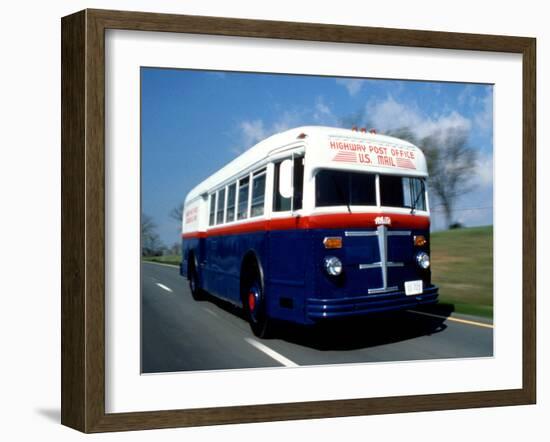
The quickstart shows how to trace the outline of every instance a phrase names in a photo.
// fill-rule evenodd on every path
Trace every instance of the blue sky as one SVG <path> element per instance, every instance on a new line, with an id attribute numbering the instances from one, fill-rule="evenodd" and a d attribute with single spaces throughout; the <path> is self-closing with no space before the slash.
<path id="1" fill-rule="evenodd" d="M 493 141 L 492 86 L 475 84 L 339 78 L 331 77 L 141 68 L 142 211 L 155 219 L 162 241 L 169 246 L 179 241 L 180 225 L 169 216 L 170 211 L 181 202 L 192 187 L 258 141 L 274 133 L 300 125 L 326 125 L 344 127 L 369 125 L 381 132 L 407 126 L 420 138 L 439 130 L 458 129 L 467 133 L 470 145 L 478 151 L 474 183 L 476 190 L 459 198 L 455 218 L 467 225 L 492 224 L 492 163 Z M 443 226 L 443 213 L 436 205 L 433 209 L 432 225 L 437 229 Z"/>

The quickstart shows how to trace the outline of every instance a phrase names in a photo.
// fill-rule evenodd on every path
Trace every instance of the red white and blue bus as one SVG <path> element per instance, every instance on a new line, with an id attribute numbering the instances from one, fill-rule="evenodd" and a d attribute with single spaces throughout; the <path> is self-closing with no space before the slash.
<path id="1" fill-rule="evenodd" d="M 409 308 L 438 301 L 438 288 L 431 283 L 429 226 L 430 219 L 426 181 L 428 174 L 425 157 L 420 149 L 408 142 L 371 131 L 309 126 L 296 128 L 271 136 L 252 147 L 191 190 L 185 199 L 182 224 L 182 258 L 180 274 L 188 279 L 193 298 L 200 299 L 207 293 L 243 308 L 255 335 L 266 338 L 275 320 L 288 321 L 301 324 L 314 324 L 325 320 Z"/>

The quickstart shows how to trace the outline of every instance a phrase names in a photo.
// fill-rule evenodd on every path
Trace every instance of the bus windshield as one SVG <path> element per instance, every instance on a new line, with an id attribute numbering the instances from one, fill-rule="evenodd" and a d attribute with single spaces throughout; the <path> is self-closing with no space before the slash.
<path id="1" fill-rule="evenodd" d="M 316 176 L 316 207 L 339 206 L 377 206 L 376 183 L 376 174 L 324 169 L 318 172 Z M 425 191 L 423 179 L 414 177 L 408 177 L 393 175 L 379 175 L 380 199 L 380 206 L 407 208 L 418 210 L 426 210 Z"/>
<path id="2" fill-rule="evenodd" d="M 405 177 L 393 175 L 380 175 L 380 202 L 382 206 L 409 208 L 412 210 L 419 210 L 426 211 L 426 206 L 424 180 L 420 178 L 410 177 Z"/>
<path id="3" fill-rule="evenodd" d="M 376 205 L 376 196 L 375 175 L 365 173 L 331 170 L 320 170 L 316 176 L 316 207 L 335 206 L 364 205 Z"/>

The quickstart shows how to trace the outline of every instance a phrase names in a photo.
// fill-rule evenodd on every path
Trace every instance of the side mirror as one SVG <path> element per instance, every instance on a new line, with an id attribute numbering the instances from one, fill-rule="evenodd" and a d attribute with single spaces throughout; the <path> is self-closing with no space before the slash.
<path id="1" fill-rule="evenodd" d="M 293 163 L 291 159 L 286 159 L 280 164 L 279 175 L 279 188 L 278 190 L 281 196 L 285 198 L 289 198 L 292 197 L 293 193 L 292 179 L 293 179 L 292 173 L 293 167 Z"/>

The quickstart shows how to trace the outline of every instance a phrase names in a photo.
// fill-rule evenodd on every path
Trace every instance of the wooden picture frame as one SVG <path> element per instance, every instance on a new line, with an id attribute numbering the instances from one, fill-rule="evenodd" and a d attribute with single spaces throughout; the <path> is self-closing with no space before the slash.
<path id="1" fill-rule="evenodd" d="M 528 404 L 536 403 L 535 283 L 536 277 L 536 41 L 532 38 L 302 23 L 99 10 L 85 10 L 62 18 L 62 366 L 62 424 L 86 432 L 95 432 L 302 419 Z M 518 389 L 291 403 L 109 414 L 105 412 L 105 143 L 105 29 L 134 30 L 314 41 L 499 52 L 521 54 L 523 71 L 523 317 L 522 387 Z"/>

